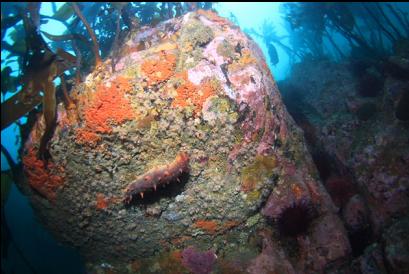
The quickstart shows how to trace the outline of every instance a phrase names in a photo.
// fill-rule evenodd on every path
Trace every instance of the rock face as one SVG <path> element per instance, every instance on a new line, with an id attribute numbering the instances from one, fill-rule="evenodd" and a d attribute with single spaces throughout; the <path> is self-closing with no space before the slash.
<path id="1" fill-rule="evenodd" d="M 77 108 L 66 110 L 60 105 L 58 111 L 58 124 L 50 146 L 51 159 L 47 165 L 36 158 L 40 137 L 44 129 L 43 117 L 39 118 L 30 135 L 23 158 L 27 184 L 19 186 L 29 195 L 39 217 L 59 239 L 78 248 L 89 263 L 90 272 L 104 267 L 123 273 L 140 271 L 144 272 L 181 273 L 188 271 L 182 264 L 181 251 L 194 247 L 200 252 L 214 252 L 217 258 L 212 270 L 227 273 L 233 269 L 255 273 L 264 267 L 275 266 L 277 271 L 285 269 L 292 273 L 320 273 L 330 264 L 341 262 L 351 253 L 345 229 L 327 192 L 319 180 L 318 174 L 305 145 L 302 133 L 287 112 L 261 51 L 253 41 L 228 21 L 211 12 L 200 11 L 161 23 L 153 28 L 145 27 L 130 36 L 123 46 L 114 66 L 108 59 L 71 92 Z M 279 227 L 289 227 L 293 232 L 287 235 Z M 297 221 L 300 212 L 308 215 Z M 294 230 L 294 222 L 303 227 Z"/>
<path id="2" fill-rule="evenodd" d="M 328 190 L 338 207 L 343 208 L 352 197 L 357 193 L 364 196 L 375 232 L 379 232 L 384 226 L 389 224 L 392 217 L 406 212 L 409 208 L 409 200 L 407 195 L 409 188 L 409 170 L 406 166 L 409 162 L 409 149 L 408 140 L 409 136 L 408 123 L 397 118 L 395 113 L 400 101 L 406 94 L 409 87 L 409 81 L 374 72 L 375 67 L 370 67 L 360 76 L 355 76 L 347 65 L 328 62 L 305 62 L 294 68 L 292 78 L 287 81 L 291 86 L 287 94 L 295 93 L 287 99 L 299 97 L 293 101 L 293 105 L 299 104 L 294 114 L 295 118 L 303 128 L 305 133 L 309 135 L 310 143 L 316 153 L 316 162 L 323 162 L 323 153 L 328 155 L 327 163 L 333 162 L 332 166 L 321 165 L 319 168 Z M 366 79 L 366 74 L 377 75 L 382 80 L 377 80 L 375 85 L 364 85 L 366 90 L 379 90 L 376 97 L 362 96 L 362 79 Z M 289 106 L 290 111 L 294 110 L 294 106 Z M 302 93 L 302 96 L 295 95 Z"/>
<path id="3" fill-rule="evenodd" d="M 397 114 L 408 93 L 409 83 L 407 77 L 400 78 L 385 65 L 387 70 L 383 71 L 376 64 L 354 73 L 354 66 L 326 61 L 307 61 L 294 67 L 291 77 L 280 85 L 288 110 L 303 130 L 313 157 L 325 186 L 337 208 L 347 230 L 354 255 L 360 262 L 362 273 L 370 273 L 375 268 L 380 273 L 400 273 L 407 272 L 408 259 L 405 257 L 409 247 L 403 236 L 389 226 L 396 227 L 394 223 L 407 216 L 409 208 L 409 142 L 409 123 Z M 392 234 L 398 234 L 402 241 L 396 245 L 399 254 L 396 258 L 399 263 L 394 262 L 396 254 L 390 256 Z M 387 247 L 378 239 L 387 238 Z M 383 272 L 386 264 L 389 272 Z M 368 75 L 375 79 L 368 81 Z M 384 262 L 382 258 L 389 260 Z"/>

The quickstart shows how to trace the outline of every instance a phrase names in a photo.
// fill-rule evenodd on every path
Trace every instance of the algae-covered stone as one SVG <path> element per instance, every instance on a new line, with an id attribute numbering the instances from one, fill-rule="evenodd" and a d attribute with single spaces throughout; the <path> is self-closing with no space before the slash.
<path id="1" fill-rule="evenodd" d="M 181 71 L 185 69 L 189 69 L 195 67 L 202 58 L 203 56 L 203 47 L 208 43 L 214 38 L 214 34 L 212 29 L 208 26 L 204 25 L 201 21 L 192 17 L 192 15 L 186 15 L 187 21 L 183 28 L 181 29 L 180 34 L 179 42 L 181 49 L 176 68 L 177 71 Z"/>
<path id="2" fill-rule="evenodd" d="M 96 263 L 102 261 L 112 266 L 112 272 L 125 273 L 130 261 L 148 261 L 152 271 L 161 272 L 165 265 L 176 261 L 160 261 L 160 254 L 165 254 L 170 250 L 182 250 L 193 244 L 202 250 L 217 248 L 217 254 L 230 253 L 229 247 L 239 246 L 244 250 L 256 250 L 254 244 L 246 243 L 256 229 L 271 229 L 267 219 L 277 197 L 281 202 L 277 204 L 284 207 L 299 197 L 311 199 L 322 215 L 331 210 L 320 182 L 311 178 L 314 171 L 299 130 L 288 115 L 259 47 L 235 26 L 212 12 L 199 11 L 151 27 L 143 27 L 125 43 L 126 47 L 140 49 L 119 57 L 113 73 L 108 59 L 101 68 L 104 72 L 103 80 L 96 71 L 87 76 L 87 86 L 78 85 L 72 93 L 78 107 L 74 110 L 58 109 L 58 121 L 54 136 L 50 142 L 51 159 L 46 170 L 40 160 L 35 158 L 44 124 L 42 117 L 37 121 L 26 144 L 23 160 L 28 182 L 20 186 L 28 193 L 39 217 L 57 238 L 78 248 L 87 261 Z M 244 56 L 231 60 L 234 45 L 239 45 Z M 227 69 L 230 62 L 236 63 L 233 69 Z M 142 42 L 147 46 L 142 48 L 136 47 Z M 333 233 L 340 233 L 335 225 Z"/>
<path id="3" fill-rule="evenodd" d="M 235 49 L 232 44 L 230 44 L 227 40 L 223 40 L 223 42 L 219 44 L 219 45 L 217 48 L 217 53 L 222 56 L 233 59 L 235 56 Z"/>
<path id="4" fill-rule="evenodd" d="M 213 31 L 210 27 L 205 25 L 200 21 L 196 19 L 190 19 L 185 23 L 185 24 L 181 31 L 180 40 L 180 44 L 181 42 L 183 48 L 189 48 L 194 49 L 198 47 L 203 47 L 213 39 L 214 35 Z"/>

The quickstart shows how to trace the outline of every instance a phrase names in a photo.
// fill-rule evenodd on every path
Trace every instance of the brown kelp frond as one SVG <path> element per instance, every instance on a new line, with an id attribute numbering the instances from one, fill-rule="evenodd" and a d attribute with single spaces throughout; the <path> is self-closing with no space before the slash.
<path id="1" fill-rule="evenodd" d="M 63 93 L 65 108 L 68 110 L 74 109 L 76 107 L 75 103 L 69 95 L 68 92 L 65 78 L 64 74 L 61 74 L 60 79 L 61 77 L 61 86 Z"/>
<path id="2" fill-rule="evenodd" d="M 48 79 L 52 78 L 51 82 L 60 74 L 72 67 L 72 61 L 77 60 L 71 55 L 61 50 L 57 50 L 57 55 L 51 52 L 47 52 L 39 56 L 33 57 L 33 59 L 25 69 L 23 80 L 23 88 L 17 93 L 5 101 L 1 105 L 1 129 L 4 129 L 20 118 L 35 107 L 40 104 L 42 100 L 41 91 L 46 92 L 45 87 L 49 86 Z M 56 65 L 57 72 L 51 75 L 51 66 Z"/>
<path id="3" fill-rule="evenodd" d="M 48 86 L 49 78 L 51 82 L 60 74 L 71 67 L 74 60 L 76 60 L 74 56 L 62 50 L 57 50 L 57 55 L 50 51 L 40 54 L 34 54 L 30 59 L 24 69 L 23 83 L 23 87 L 21 91 L 2 103 L 1 108 L 1 129 L 3 129 L 30 111 L 40 103 L 42 98 L 40 94 L 41 91 L 46 92 L 44 88 Z M 51 70 L 55 64 L 55 73 Z"/>
<path id="4" fill-rule="evenodd" d="M 52 81 L 57 75 L 58 68 L 56 62 L 53 62 L 49 67 L 47 79 L 43 84 L 42 88 L 44 93 L 43 100 L 43 112 L 46 126 L 45 131 L 41 138 L 38 158 L 44 160 L 48 160 L 50 157 L 47 147 L 47 145 L 53 134 L 55 128 L 56 122 L 56 110 L 57 106 L 56 97 L 55 87 Z"/>
<path id="5" fill-rule="evenodd" d="M 47 73 L 47 77 L 44 81 L 42 85 L 42 89 L 44 93 L 43 100 L 43 112 L 46 126 L 45 131 L 41 139 L 39 151 L 39 158 L 43 160 L 48 160 L 50 157 L 47 147 L 49 141 L 52 137 L 56 124 L 56 107 L 57 109 L 56 91 L 53 80 L 60 75 L 62 75 L 65 70 L 69 69 L 72 64 L 76 61 L 76 58 L 70 54 L 58 48 L 56 55 L 53 55 L 54 60 L 53 61 L 48 68 Z"/>
<path id="6" fill-rule="evenodd" d="M 42 3 L 40 2 L 28 2 L 27 5 L 27 9 L 29 12 L 31 20 L 36 28 L 39 27 L 40 23 L 40 13 L 39 13 L 41 6 Z"/>
<path id="7" fill-rule="evenodd" d="M 87 45 L 91 45 L 91 44 L 88 39 L 84 36 L 80 34 L 74 33 L 59 35 L 55 35 L 48 33 L 44 31 L 41 31 L 42 35 L 43 34 L 49 39 L 55 42 L 59 42 L 71 40 L 75 40 L 73 39 L 79 40 L 87 44 Z"/>
<path id="8" fill-rule="evenodd" d="M 57 72 L 57 76 L 61 75 L 63 72 L 71 68 L 77 61 L 77 57 L 65 51 L 60 48 L 58 48 L 56 52 L 58 64 L 57 68 L 58 68 Z"/>
<path id="9" fill-rule="evenodd" d="M 42 97 L 39 92 L 29 97 L 22 98 L 24 93 L 27 93 L 28 86 L 33 84 L 29 82 L 20 92 L 14 95 L 5 101 L 1 105 L 1 128 L 2 130 L 7 127 L 20 118 L 39 104 L 41 103 Z"/>
<path id="10" fill-rule="evenodd" d="M 22 90 L 1 104 L 1 130 L 8 126 L 31 110 L 40 103 L 42 98 L 40 94 L 42 86 L 41 82 L 47 74 L 47 68 L 52 62 L 51 52 L 39 34 L 38 34 L 33 22 L 24 11 L 20 10 L 20 17 L 23 18 L 24 28 L 26 34 L 25 39 L 26 48 L 22 70 L 23 72 L 23 86 Z"/>
<path id="11" fill-rule="evenodd" d="M 58 35 L 53 35 L 46 32 L 42 31 L 42 34 L 52 41 L 57 42 L 67 41 L 71 40 L 72 49 L 75 53 L 75 57 L 76 59 L 75 63 L 76 71 L 76 83 L 80 83 L 82 79 L 81 70 L 82 54 L 76 41 L 84 42 L 88 47 L 92 49 L 93 45 L 84 35 L 77 33 L 73 25 L 75 26 L 75 24 L 69 24 L 65 21 L 75 13 L 70 3 L 66 3 L 60 8 L 54 16 L 48 16 L 42 15 L 42 18 L 56 20 L 62 23 L 67 29 L 68 34 Z"/>
<path id="12" fill-rule="evenodd" d="M 93 50 L 95 57 L 95 67 L 98 67 L 102 62 L 99 52 L 99 45 L 95 34 L 93 30 L 90 26 L 86 19 L 83 15 L 77 4 L 74 2 L 73 1 L 72 6 L 73 8 L 77 16 L 78 16 L 85 26 L 93 42 Z"/>
<path id="13" fill-rule="evenodd" d="M 43 111 L 46 124 L 46 128 L 41 140 L 38 158 L 45 159 L 49 158 L 47 145 L 53 134 L 55 126 L 56 116 L 56 96 L 55 87 L 53 81 L 56 77 L 71 67 L 76 60 L 74 56 L 60 49 L 55 53 L 50 50 L 47 45 L 38 32 L 35 21 L 37 17 L 34 13 L 38 13 L 39 5 L 30 8 L 28 13 L 20 10 L 21 17 L 23 18 L 24 28 L 26 35 L 26 50 L 22 69 L 23 73 L 23 86 L 21 91 L 7 100 L 2 104 L 1 117 L 1 125 L 2 129 L 6 127 L 21 117 L 43 101 Z M 44 96 L 39 95 L 42 90 Z"/>

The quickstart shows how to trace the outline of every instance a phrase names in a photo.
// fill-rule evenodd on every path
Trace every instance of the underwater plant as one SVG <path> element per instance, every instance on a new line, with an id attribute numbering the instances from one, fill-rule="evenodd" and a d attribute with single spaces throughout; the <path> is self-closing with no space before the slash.
<path id="1" fill-rule="evenodd" d="M 315 58 L 321 58 L 326 55 L 324 39 L 328 40 L 328 42 L 341 58 L 347 57 L 347 52 L 340 48 L 333 38 L 334 34 L 340 34 L 350 46 L 350 49 L 359 48 L 375 58 L 381 57 L 388 53 L 394 45 L 403 39 L 408 39 L 409 32 L 409 26 L 407 18 L 403 11 L 389 3 L 285 3 L 284 8 L 285 18 L 288 22 L 287 29 L 290 35 L 290 42 L 294 51 L 305 57 L 309 55 Z"/>
<path id="2" fill-rule="evenodd" d="M 274 65 L 278 64 L 279 58 L 277 51 L 276 46 L 278 46 L 284 50 L 290 58 L 290 59 L 294 59 L 295 56 L 301 57 L 298 52 L 294 51 L 291 47 L 289 47 L 281 41 L 288 36 L 278 36 L 275 30 L 275 28 L 272 22 L 265 20 L 262 25 L 260 33 L 253 28 L 244 31 L 250 34 L 254 35 L 262 39 L 267 49 L 271 64 Z"/>
<path id="3" fill-rule="evenodd" d="M 75 59 L 72 55 L 61 49 L 57 49 L 55 53 L 49 48 L 38 32 L 40 3 L 32 3 L 27 5 L 27 10 L 18 9 L 19 15 L 22 19 L 25 33 L 25 40 L 26 52 L 22 57 L 23 61 L 22 72 L 22 90 L 4 102 L 2 104 L 2 129 L 6 127 L 26 113 L 30 111 L 42 101 L 43 110 L 46 126 L 45 131 L 41 140 L 39 152 L 39 157 L 43 159 L 50 158 L 47 154 L 47 142 L 51 139 L 55 125 L 56 115 L 56 92 L 54 84 L 52 81 L 70 67 Z M 43 96 L 39 95 L 41 91 L 45 94 Z"/>

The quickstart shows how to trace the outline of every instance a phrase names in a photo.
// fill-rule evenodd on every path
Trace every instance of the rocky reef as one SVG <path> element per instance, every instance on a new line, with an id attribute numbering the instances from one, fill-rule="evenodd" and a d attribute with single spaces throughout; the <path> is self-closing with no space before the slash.
<path id="1" fill-rule="evenodd" d="M 406 227 L 409 208 L 409 124 L 404 117 L 401 105 L 406 100 L 409 83 L 407 76 L 403 77 L 390 68 L 389 60 L 379 60 L 378 63 L 364 64 L 358 60 L 346 61 L 338 64 L 328 60 L 304 61 L 294 67 L 290 78 L 279 84 L 285 102 L 289 111 L 297 123 L 303 130 L 311 153 L 325 187 L 334 203 L 347 231 L 352 250 L 351 263 L 344 265 L 341 273 L 405 273 L 409 271 L 408 257 L 409 247 L 406 236 L 402 236 L 395 227 Z M 392 249 L 386 239 L 401 238 L 401 243 L 394 242 Z M 390 58 L 407 60 L 407 56 L 394 56 Z M 399 250 L 400 255 L 389 252 Z"/>
<path id="2" fill-rule="evenodd" d="M 44 118 L 40 116 L 26 144 L 23 159 L 27 182 L 18 186 L 29 196 L 40 220 L 62 241 L 77 248 L 85 258 L 90 273 L 266 273 L 323 273 L 347 262 L 352 252 L 347 232 L 338 213 L 338 208 L 322 183 L 306 144 L 303 133 L 286 110 L 273 77 L 258 46 L 236 26 L 212 12 L 200 10 L 158 24 L 154 27 L 143 27 L 129 36 L 121 48 L 119 58 L 105 60 L 81 83 L 70 92 L 76 108 L 66 109 L 59 104 L 57 126 L 50 144 L 50 159 L 47 164 L 35 157 L 44 128 Z M 390 183 L 396 184 L 397 194 L 401 184 L 395 176 Z M 339 180 L 334 183 L 335 190 L 345 181 Z"/>

